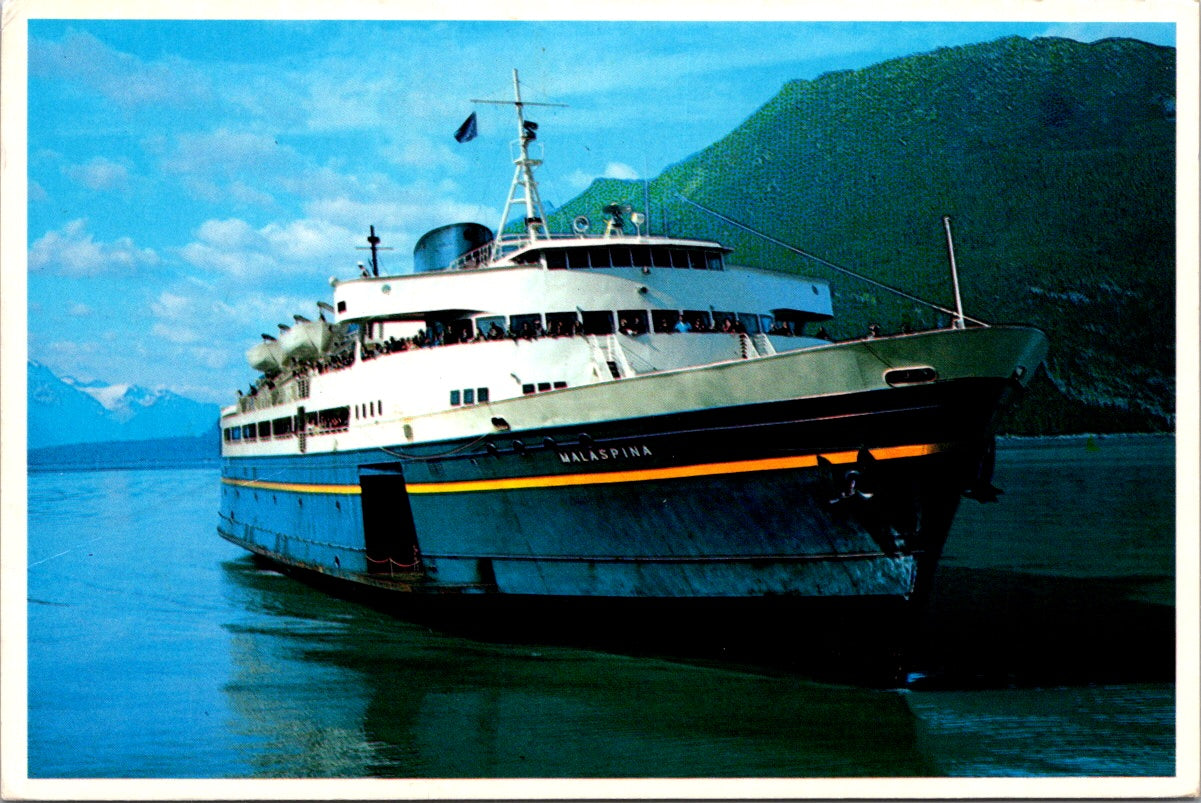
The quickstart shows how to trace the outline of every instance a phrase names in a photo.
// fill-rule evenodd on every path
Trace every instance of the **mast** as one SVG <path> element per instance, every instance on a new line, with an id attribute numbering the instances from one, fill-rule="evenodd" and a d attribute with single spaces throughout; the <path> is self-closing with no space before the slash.
<path id="1" fill-rule="evenodd" d="M 946 234 L 946 238 L 956 306 L 956 319 L 953 323 L 953 328 L 964 329 L 966 324 L 960 292 L 960 288 L 951 229 L 951 220 L 949 216 L 943 216 L 943 221 Z"/>
<path id="2" fill-rule="evenodd" d="M 493 259 L 501 256 L 501 236 L 514 204 L 524 204 L 526 233 L 528 240 L 532 242 L 540 237 L 549 238 L 541 199 L 532 169 L 542 164 L 542 160 L 531 158 L 529 151 L 529 143 L 536 139 L 537 123 L 525 120 L 524 107 L 531 106 L 562 107 L 566 104 L 544 103 L 529 103 L 522 100 L 518 71 L 513 69 L 514 101 L 502 101 L 472 99 L 473 103 L 512 104 L 516 109 L 519 155 L 514 159 L 515 171 L 499 225 L 493 248 Z"/>
<path id="3" fill-rule="evenodd" d="M 371 261 L 372 265 L 370 273 L 373 276 L 379 277 L 378 250 L 393 250 L 392 248 L 379 246 L 381 239 L 377 236 L 373 224 L 370 227 L 370 233 L 367 239 L 371 253 Z M 355 250 L 367 250 L 362 247 L 359 247 Z"/>

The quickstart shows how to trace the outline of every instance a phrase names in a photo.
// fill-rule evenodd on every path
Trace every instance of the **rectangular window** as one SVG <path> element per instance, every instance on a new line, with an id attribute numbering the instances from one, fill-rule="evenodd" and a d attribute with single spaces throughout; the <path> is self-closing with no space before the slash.
<path id="1" fill-rule="evenodd" d="M 621 245 L 614 245 L 609 249 L 610 253 L 610 260 L 613 267 L 632 267 L 633 264 L 629 247 Z"/>
<path id="2" fill-rule="evenodd" d="M 522 391 L 524 395 L 532 395 L 535 391 L 535 387 L 532 383 L 527 383 L 522 385 Z"/>
<path id="3" fill-rule="evenodd" d="M 272 434 L 277 437 L 288 435 L 292 432 L 292 417 L 274 419 L 271 423 Z"/>
<path id="4" fill-rule="evenodd" d="M 614 331 L 613 318 L 613 312 L 606 310 L 602 311 L 584 311 L 582 314 L 582 321 L 585 334 L 609 334 Z"/>
<path id="5" fill-rule="evenodd" d="M 563 269 L 567 267 L 567 260 L 563 249 L 545 249 L 544 254 L 546 265 L 549 269 Z"/>
<path id="6" fill-rule="evenodd" d="M 246 440 L 256 440 L 256 428 L 254 424 L 243 425 L 242 431 L 243 439 Z"/>
<path id="7" fill-rule="evenodd" d="M 470 388 L 463 390 L 463 403 L 466 405 L 470 405 L 475 403 L 475 390 Z"/>
<path id="8" fill-rule="evenodd" d="M 510 317 L 510 330 L 520 338 L 533 338 L 539 336 L 542 332 L 542 318 L 540 313 L 535 313 L 531 314 L 515 315 Z"/>
<path id="9" fill-rule="evenodd" d="M 231 441 L 232 437 L 230 428 L 225 428 L 223 431 L 223 439 L 227 442 Z"/>
<path id="10" fill-rule="evenodd" d="M 619 326 L 619 330 L 622 334 L 631 335 L 638 335 L 645 334 L 649 329 L 648 315 L 647 310 L 634 309 L 630 310 L 618 310 Z"/>
<path id="11" fill-rule="evenodd" d="M 337 312 L 340 313 L 346 312 L 347 308 L 347 304 L 346 301 L 337 301 Z"/>
<path id="12" fill-rule="evenodd" d="M 266 438 L 270 436 L 271 432 L 271 423 L 268 421 L 263 421 L 258 423 L 258 436 L 261 438 Z"/>
<path id="13" fill-rule="evenodd" d="M 231 436 L 231 440 L 236 441 L 241 440 L 242 432 L 241 427 L 232 427 L 228 430 Z"/>
<path id="14" fill-rule="evenodd" d="M 484 338 L 493 339 L 503 339 L 505 332 L 505 316 L 486 316 L 475 319 L 478 334 Z"/>
<path id="15" fill-rule="evenodd" d="M 451 390 L 449 395 L 450 399 L 450 406 L 459 406 L 461 403 L 461 391 L 456 389 L 457 390 Z"/>
<path id="16" fill-rule="evenodd" d="M 318 429 L 326 432 L 343 431 L 348 428 L 350 417 L 350 409 L 348 405 L 343 407 L 326 409 L 318 412 Z"/>
<path id="17" fill-rule="evenodd" d="M 562 389 L 567 387 L 567 383 L 564 381 L 555 381 L 553 384 L 554 389 Z"/>
<path id="18" fill-rule="evenodd" d="M 654 331 L 663 333 L 675 331 L 676 326 L 680 319 L 679 313 L 674 310 L 653 310 L 651 314 Z"/>
<path id="19" fill-rule="evenodd" d="M 551 390 L 551 382 L 540 382 L 537 386 L 538 392 L 543 392 Z"/>
<path id="20" fill-rule="evenodd" d="M 447 323 L 444 340 L 445 344 L 464 343 L 471 341 L 474 336 L 473 323 L 470 319 L 456 319 Z"/>
<path id="21" fill-rule="evenodd" d="M 479 403 L 485 403 L 489 401 L 489 389 L 486 387 L 477 388 L 477 398 Z"/>
<path id="22" fill-rule="evenodd" d="M 707 251 L 705 254 L 705 258 L 707 269 L 719 271 L 723 269 L 723 260 L 721 252 L 711 251 Z"/>
<path id="23" fill-rule="evenodd" d="M 758 315 L 750 313 L 739 313 L 738 317 L 739 321 L 743 326 L 748 334 L 753 334 L 761 333 L 760 324 Z"/>
<path id="24" fill-rule="evenodd" d="M 691 327 L 692 331 L 702 332 L 709 331 L 711 327 L 709 312 L 701 310 L 685 310 L 683 314 L 684 321 Z"/>
<path id="25" fill-rule="evenodd" d="M 610 252 L 608 246 L 599 246 L 586 249 L 590 263 L 592 268 L 606 268 L 611 267 L 610 260 Z"/>
<path id="26" fill-rule="evenodd" d="M 578 319 L 577 313 L 573 311 L 571 312 L 552 312 L 546 314 L 546 328 L 549 335 L 555 337 L 568 336 L 574 333 Z"/>

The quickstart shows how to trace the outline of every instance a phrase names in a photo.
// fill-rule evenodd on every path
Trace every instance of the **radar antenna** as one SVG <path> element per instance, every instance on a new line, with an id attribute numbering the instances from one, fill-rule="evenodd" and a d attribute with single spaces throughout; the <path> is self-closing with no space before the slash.
<path id="1" fill-rule="evenodd" d="M 471 99 L 471 103 L 483 103 L 505 105 L 513 105 L 517 113 L 519 154 L 514 160 L 515 170 L 493 247 L 493 258 L 500 257 L 502 245 L 501 236 L 513 206 L 517 203 L 523 203 L 526 211 L 525 222 L 528 239 L 549 238 L 542 203 L 532 169 L 541 164 L 543 160 L 530 158 L 529 143 L 537 138 L 537 123 L 525 119 L 524 108 L 528 106 L 553 107 L 565 107 L 567 104 L 549 103 L 530 103 L 522 100 L 517 69 L 513 69 L 514 101 Z"/>

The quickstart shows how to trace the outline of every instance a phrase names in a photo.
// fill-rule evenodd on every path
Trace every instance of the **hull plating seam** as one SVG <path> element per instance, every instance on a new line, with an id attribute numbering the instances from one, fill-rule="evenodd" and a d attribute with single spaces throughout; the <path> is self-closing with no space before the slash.
<path id="1" fill-rule="evenodd" d="M 858 451 L 841 451 L 831 453 L 677 466 L 652 469 L 510 478 L 432 483 L 407 483 L 406 488 L 409 494 L 456 493 L 622 483 L 817 467 L 819 456 L 834 464 L 856 463 Z M 302 493 L 359 495 L 362 488 L 358 485 L 288 483 L 260 480 L 246 480 L 223 477 L 222 482 L 229 485 L 259 490 L 269 490 Z M 942 449 L 937 444 L 918 444 L 880 448 L 869 450 L 874 458 L 881 460 L 917 457 L 936 453 Z"/>

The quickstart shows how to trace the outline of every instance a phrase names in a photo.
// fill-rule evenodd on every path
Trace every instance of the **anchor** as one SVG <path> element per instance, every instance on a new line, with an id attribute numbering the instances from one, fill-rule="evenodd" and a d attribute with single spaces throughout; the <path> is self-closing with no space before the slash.
<path id="1" fill-rule="evenodd" d="M 836 473 L 832 463 L 822 455 L 817 455 L 817 461 L 830 496 L 829 503 L 834 506 L 851 500 L 869 500 L 874 497 L 876 492 L 872 487 L 872 476 L 876 461 L 867 448 L 861 448 L 858 453 L 855 466 L 845 471 L 840 481 L 835 479 Z"/>
<path id="2" fill-rule="evenodd" d="M 866 447 L 860 447 L 855 464 L 843 471 L 840 478 L 832 462 L 818 454 L 817 461 L 829 506 L 840 515 L 850 514 L 859 522 L 866 532 L 886 555 L 895 556 L 904 548 L 905 539 L 890 523 L 891 516 L 886 507 L 882 507 L 884 496 L 878 497 L 879 489 L 877 485 L 879 473 L 876 459 Z"/>

